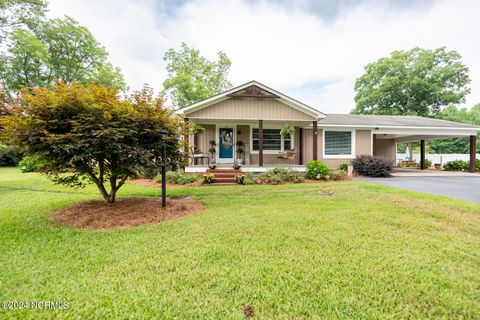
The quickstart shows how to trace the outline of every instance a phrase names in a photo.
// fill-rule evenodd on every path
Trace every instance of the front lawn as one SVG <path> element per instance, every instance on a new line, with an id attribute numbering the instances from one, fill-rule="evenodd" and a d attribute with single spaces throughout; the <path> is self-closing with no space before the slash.
<path id="1" fill-rule="evenodd" d="M 0 175 L 0 301 L 67 301 L 70 308 L 62 310 L 0 310 L 0 318 L 148 318 L 208 318 L 212 319 L 243 318 L 242 305 L 252 304 L 258 318 L 480 318 L 480 205 L 438 196 L 431 196 L 358 182 L 345 182 L 272 186 L 182 187 L 169 190 L 171 196 L 193 196 L 207 206 L 202 213 L 163 223 L 113 231 L 92 231 L 62 226 L 50 221 L 45 212 L 61 208 L 76 202 L 99 197 L 93 186 L 78 191 L 54 185 L 38 174 L 22 174 L 15 168 L 2 168 Z M 160 190 L 131 185 L 120 190 L 119 197 L 136 195 L 160 196 Z"/>

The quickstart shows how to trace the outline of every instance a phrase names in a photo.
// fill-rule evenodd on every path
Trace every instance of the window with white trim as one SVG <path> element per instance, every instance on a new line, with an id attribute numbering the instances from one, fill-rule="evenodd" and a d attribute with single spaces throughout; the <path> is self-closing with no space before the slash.
<path id="1" fill-rule="evenodd" d="M 280 133 L 280 129 L 263 129 L 263 151 L 287 151 L 292 149 L 293 145 L 292 137 L 282 137 Z M 259 151 L 259 128 L 252 128 L 252 151 Z"/>
<path id="2" fill-rule="evenodd" d="M 325 131 L 325 135 L 324 140 L 325 144 L 324 149 L 324 154 L 327 156 L 342 155 L 352 155 L 352 131 Z"/>

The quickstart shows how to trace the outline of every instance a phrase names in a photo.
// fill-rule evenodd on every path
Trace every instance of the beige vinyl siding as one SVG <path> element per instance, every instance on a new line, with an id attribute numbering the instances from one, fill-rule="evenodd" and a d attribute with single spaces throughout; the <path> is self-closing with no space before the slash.
<path id="1" fill-rule="evenodd" d="M 199 134 L 198 143 L 199 150 L 204 153 L 208 153 L 211 158 L 212 155 L 208 151 L 210 148 L 210 141 L 213 140 L 217 143 L 216 138 L 216 125 L 208 124 L 201 124 L 205 128 L 205 132 L 203 134 Z M 244 145 L 243 146 L 244 153 L 241 157 L 243 160 L 249 153 L 245 153 L 248 145 L 249 148 L 249 143 L 250 129 L 248 125 L 238 125 L 235 133 L 236 137 L 236 141 L 242 141 Z M 235 144 L 235 155 L 238 148 Z M 190 140 L 193 145 L 193 137 Z M 218 149 L 218 146 L 215 148 Z M 240 134 L 237 133 L 240 132 Z"/>
<path id="2" fill-rule="evenodd" d="M 372 143 L 371 140 L 371 130 L 356 130 L 355 137 L 355 155 L 367 154 L 371 154 Z M 333 169 L 338 168 L 339 165 L 345 163 L 350 163 L 350 159 L 323 159 L 323 129 L 318 129 L 317 145 L 318 153 L 317 158 L 325 163 L 328 167 Z M 305 164 L 309 161 L 313 159 L 313 137 L 312 139 L 313 130 L 307 129 L 303 129 L 303 164 Z"/>
<path id="3" fill-rule="evenodd" d="M 264 165 L 276 165 L 280 166 L 288 164 L 299 164 L 299 140 L 298 127 L 295 127 L 294 142 L 294 147 L 297 151 L 297 152 L 294 159 L 284 159 L 278 158 L 278 156 L 280 152 L 273 154 L 263 154 Z M 253 165 L 258 165 L 259 161 L 259 157 L 258 154 L 250 154 L 250 164 Z"/>
<path id="4" fill-rule="evenodd" d="M 258 154 L 250 154 L 250 125 L 237 125 L 236 141 L 243 141 L 244 154 L 241 159 L 250 159 L 250 165 L 258 165 Z M 264 154 L 264 165 L 276 165 L 280 166 L 288 164 L 299 164 L 299 128 L 295 126 L 294 146 L 297 152 L 294 160 L 278 159 L 278 153 L 272 154 Z M 355 155 L 366 154 L 371 154 L 371 130 L 356 130 L 355 137 Z M 200 151 L 207 153 L 210 147 L 209 140 L 216 140 L 216 126 L 211 124 L 204 124 L 205 133 L 199 135 L 198 144 Z M 313 130 L 309 129 L 303 129 L 303 165 L 313 159 L 313 141 L 312 136 Z M 323 129 L 318 129 L 318 158 L 331 168 L 336 168 L 343 163 L 350 163 L 350 159 L 323 159 Z M 391 159 L 395 159 L 395 143 L 391 140 L 376 140 L 376 152 Z M 190 140 L 193 146 L 193 136 Z M 238 148 L 235 145 L 235 150 Z"/>
<path id="5" fill-rule="evenodd" d="M 250 126 L 248 125 L 238 125 L 237 128 L 237 136 L 236 141 L 242 141 L 243 143 L 242 149 L 244 150 L 243 154 L 241 155 L 237 154 L 237 158 L 239 155 L 241 159 L 242 158 L 244 164 L 246 158 L 249 157 L 250 139 Z M 239 149 L 237 148 L 239 147 L 235 146 L 235 150 Z"/>
<path id="6" fill-rule="evenodd" d="M 246 120 L 274 120 L 289 121 L 314 120 L 314 118 L 294 108 L 274 99 L 260 98 L 231 98 L 215 104 L 187 114 L 185 116 L 189 118 L 210 119 Z"/>
<path id="7" fill-rule="evenodd" d="M 374 144 L 375 142 L 374 149 L 374 155 L 385 158 L 385 159 L 395 161 L 396 159 L 396 144 L 394 140 L 392 139 L 375 139 Z"/>
<path id="8" fill-rule="evenodd" d="M 303 136 L 303 147 L 302 145 L 303 153 L 303 163 L 301 164 L 305 164 L 309 161 L 313 159 L 313 130 L 307 129 L 303 129 L 302 138 Z M 319 135 L 319 139 L 317 143 L 317 148 L 319 148 L 322 139 L 320 133 L 321 130 L 318 130 Z"/>
<path id="9" fill-rule="evenodd" d="M 199 134 L 198 137 L 198 147 L 200 151 L 204 153 L 208 153 L 208 149 L 210 149 L 210 141 L 212 140 L 216 140 L 215 127 L 215 125 L 205 124 L 206 125 L 201 125 L 205 128 L 205 132 L 203 134 Z"/>
<path id="10" fill-rule="evenodd" d="M 372 135 L 370 130 L 356 130 L 356 138 L 355 142 L 356 152 L 355 150 L 356 155 L 371 155 L 372 151 Z"/>

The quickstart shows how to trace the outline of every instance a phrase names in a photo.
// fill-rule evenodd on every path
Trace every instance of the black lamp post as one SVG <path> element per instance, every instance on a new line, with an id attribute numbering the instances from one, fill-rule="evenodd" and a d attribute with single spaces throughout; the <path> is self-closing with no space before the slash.
<path id="1" fill-rule="evenodd" d="M 166 144 L 166 140 L 168 132 L 167 130 L 163 129 L 160 131 L 162 138 L 162 169 L 161 173 L 162 177 L 162 208 L 166 208 L 166 163 L 167 159 Z"/>

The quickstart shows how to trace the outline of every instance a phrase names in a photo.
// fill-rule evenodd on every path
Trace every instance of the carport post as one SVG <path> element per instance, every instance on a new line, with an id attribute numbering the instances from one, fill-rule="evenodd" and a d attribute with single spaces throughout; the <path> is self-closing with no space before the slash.
<path id="1" fill-rule="evenodd" d="M 471 135 L 470 138 L 470 166 L 469 171 L 473 173 L 476 172 L 476 135 Z"/>
<path id="2" fill-rule="evenodd" d="M 426 169 L 425 164 L 425 140 L 420 140 L 420 168 L 421 170 L 425 170 Z"/>

